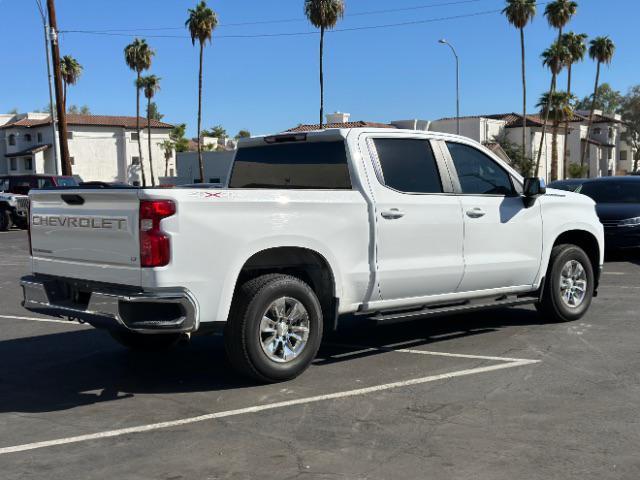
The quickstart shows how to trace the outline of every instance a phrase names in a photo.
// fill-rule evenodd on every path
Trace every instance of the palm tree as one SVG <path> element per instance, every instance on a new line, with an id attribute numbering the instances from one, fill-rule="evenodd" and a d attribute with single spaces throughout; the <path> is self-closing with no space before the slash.
<path id="1" fill-rule="evenodd" d="M 145 40 L 136 38 L 132 43 L 124 48 L 125 61 L 128 67 L 136 72 L 137 76 L 135 84 L 136 88 L 136 129 L 138 140 L 138 147 L 143 187 L 146 186 L 146 181 L 142 151 L 140 129 L 140 89 L 139 85 L 142 72 L 149 69 L 151 65 L 153 56 L 156 54 L 148 45 Z"/>
<path id="2" fill-rule="evenodd" d="M 199 71 L 198 94 L 198 113 L 197 124 L 198 156 L 201 182 L 204 182 L 204 166 L 202 156 L 201 121 L 202 113 L 202 104 L 203 52 L 206 41 L 211 42 L 213 31 L 216 27 L 218 22 L 216 14 L 212 9 L 208 8 L 206 2 L 203 0 L 193 9 L 188 9 L 189 17 L 185 24 L 189 31 L 193 46 L 198 39 L 199 45 Z"/>
<path id="3" fill-rule="evenodd" d="M 76 59 L 69 55 L 65 55 L 61 60 L 60 65 L 61 75 L 63 83 L 63 107 L 66 112 L 67 89 L 68 85 L 75 85 L 82 74 L 83 68 Z"/>
<path id="4" fill-rule="evenodd" d="M 546 5 L 544 14 L 550 26 L 554 28 L 558 29 L 558 36 L 557 43 L 561 44 L 562 33 L 563 29 L 577 11 L 577 2 L 570 0 L 556 0 Z M 548 112 L 544 112 L 544 121 L 542 127 L 541 137 L 536 166 L 536 173 L 539 167 L 546 134 L 546 127 L 549 116 Z M 552 70 L 552 75 L 550 92 L 554 92 L 556 88 L 557 73 L 554 75 Z"/>
<path id="5" fill-rule="evenodd" d="M 305 0 L 304 6 L 305 14 L 309 20 L 315 27 L 320 29 L 320 128 L 323 128 L 324 114 L 324 41 L 325 30 L 334 28 L 339 20 L 344 16 L 345 5 L 343 0 Z"/>
<path id="6" fill-rule="evenodd" d="M 587 34 L 577 34 L 570 32 L 563 35 L 561 40 L 567 49 L 569 56 L 568 56 L 566 65 L 567 71 L 567 94 L 571 96 L 572 82 L 572 68 L 573 64 L 583 61 L 586 51 L 586 44 Z M 565 137 L 564 154 L 563 152 L 564 164 L 564 177 L 567 178 L 569 162 L 568 155 L 569 149 L 568 151 L 569 142 L 567 141 L 569 134 L 569 116 L 565 120 L 565 126 L 564 131 Z"/>
<path id="7" fill-rule="evenodd" d="M 536 0 L 507 0 L 507 5 L 502 12 L 507 18 L 508 22 L 520 31 L 521 57 L 522 80 L 523 98 L 523 120 L 522 143 L 522 157 L 526 158 L 527 129 L 526 112 L 527 93 L 526 78 L 525 55 L 525 44 L 524 29 L 528 23 L 532 21 L 536 13 Z"/>
<path id="8" fill-rule="evenodd" d="M 572 97 L 568 92 L 556 91 L 546 93 L 542 95 L 537 106 L 542 111 L 548 111 L 552 124 L 552 153 L 551 176 L 551 180 L 558 180 L 558 136 L 560 123 L 570 118 L 573 114 L 573 110 L 571 104 Z"/>
<path id="9" fill-rule="evenodd" d="M 147 134 L 148 142 L 149 164 L 152 186 L 155 186 L 154 170 L 152 158 L 151 137 L 151 101 L 156 93 L 160 90 L 160 78 L 155 75 L 150 75 L 139 78 L 137 87 L 142 90 L 143 90 L 145 98 L 147 99 Z"/>
<path id="10" fill-rule="evenodd" d="M 553 94 L 556 90 L 557 77 L 565 65 L 569 54 L 565 45 L 559 42 L 554 42 L 551 46 L 544 51 L 541 56 L 543 65 L 551 70 L 552 78 L 550 93 Z M 549 113 L 545 108 L 540 112 L 543 119 L 541 133 L 541 137 L 536 164 L 536 171 L 537 173 L 540 166 L 542 152 L 546 135 L 546 128 L 549 121 Z"/>
<path id="11" fill-rule="evenodd" d="M 164 153 L 165 163 L 165 177 L 169 177 L 169 170 L 168 168 L 170 159 L 172 158 L 175 145 L 171 140 L 165 140 L 158 144 Z"/>
<path id="12" fill-rule="evenodd" d="M 594 91 L 588 124 L 587 135 L 587 141 L 590 137 L 591 129 L 593 120 L 594 112 L 597 100 L 601 66 L 603 64 L 610 64 L 615 53 L 615 43 L 607 36 L 600 36 L 602 37 L 597 37 L 590 42 L 589 53 L 589 57 L 597 62 L 597 67 Z M 588 146 L 588 142 L 584 142 L 584 145 L 582 149 L 581 164 L 583 166 Z"/>

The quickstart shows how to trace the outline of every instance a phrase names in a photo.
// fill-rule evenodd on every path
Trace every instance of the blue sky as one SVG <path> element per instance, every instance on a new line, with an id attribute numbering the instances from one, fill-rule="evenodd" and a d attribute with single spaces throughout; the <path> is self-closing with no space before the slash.
<path id="1" fill-rule="evenodd" d="M 410 118 L 431 119 L 455 115 L 455 84 L 453 56 L 448 48 L 436 42 L 443 36 L 457 47 L 462 67 L 462 114 L 495 113 L 521 110 L 519 36 L 500 14 L 491 14 L 397 27 L 332 33 L 326 37 L 326 111 L 350 111 L 353 120 L 387 121 Z M 318 122 L 318 35 L 249 38 L 225 38 L 221 36 L 301 32 L 312 30 L 303 17 L 303 0 L 210 0 L 209 5 L 217 11 L 220 25 L 205 53 L 203 127 L 223 124 L 232 135 L 243 127 L 257 134 L 278 131 L 303 123 Z M 190 135 L 195 133 L 197 105 L 197 48 L 193 48 L 183 27 L 188 10 L 196 0 L 57 0 L 59 30 L 156 29 L 137 32 L 157 51 L 151 71 L 163 79 L 156 103 L 168 122 L 188 124 Z M 48 101 L 41 21 L 34 0 L 0 0 L 0 43 L 3 47 L 0 83 L 0 113 L 15 107 L 22 111 L 42 108 Z M 86 69 L 78 84 L 69 91 L 69 104 L 88 105 L 95 114 L 135 115 L 134 75 L 124 64 L 122 50 L 133 36 L 93 35 L 66 33 L 61 36 L 61 53 L 74 55 Z M 602 80 L 623 91 L 640 82 L 640 41 L 636 23 L 640 16 L 639 0 L 579 0 L 579 11 L 567 29 L 593 36 L 610 35 L 618 47 L 613 65 L 603 70 Z M 347 0 L 347 16 L 338 27 L 345 28 L 427 20 L 502 9 L 504 0 Z M 541 92 L 548 88 L 549 74 L 540 66 L 539 53 L 551 43 L 555 35 L 542 15 L 544 6 L 540 6 L 535 22 L 527 29 L 529 109 L 533 109 Z M 596 65 L 588 60 L 574 68 L 575 92 L 582 97 L 592 91 Z M 352 15 L 376 10 L 423 7 L 427 8 L 363 15 Z M 294 21 L 236 26 L 227 24 L 284 20 Z M 154 39 L 151 35 L 180 36 Z"/>

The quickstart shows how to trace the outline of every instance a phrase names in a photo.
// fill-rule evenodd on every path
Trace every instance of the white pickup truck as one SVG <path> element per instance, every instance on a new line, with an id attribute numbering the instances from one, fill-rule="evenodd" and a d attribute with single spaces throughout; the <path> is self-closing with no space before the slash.
<path id="1" fill-rule="evenodd" d="M 432 132 L 385 129 L 333 129 L 299 134 L 283 134 L 242 140 L 233 164 L 228 189 L 127 188 L 31 190 L 31 275 L 22 279 L 25 307 L 31 311 L 80 319 L 109 330 L 118 341 L 131 348 L 156 349 L 169 347 L 186 334 L 206 334 L 223 327 L 226 349 L 232 364 L 241 372 L 263 382 L 292 379 L 306 369 L 317 353 L 323 334 L 356 315 L 366 315 L 381 323 L 491 307 L 535 304 L 546 321 L 569 321 L 584 316 L 597 289 L 604 253 L 603 229 L 591 199 L 579 194 L 545 189 L 541 179 L 524 179 L 482 145 L 465 138 Z"/>

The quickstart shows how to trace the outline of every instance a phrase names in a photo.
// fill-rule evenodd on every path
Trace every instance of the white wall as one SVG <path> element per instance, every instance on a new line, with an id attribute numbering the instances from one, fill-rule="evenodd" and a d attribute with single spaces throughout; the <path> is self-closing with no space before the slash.
<path id="1" fill-rule="evenodd" d="M 140 165 L 132 165 L 132 159 L 139 156 L 138 141 L 131 138 L 135 130 L 118 127 L 102 127 L 69 125 L 68 130 L 72 136 L 68 141 L 69 153 L 73 160 L 72 170 L 75 175 L 80 175 L 84 181 L 103 181 L 108 182 L 117 181 L 131 183 L 141 180 Z M 16 128 L 0 130 L 0 173 L 7 173 L 9 159 L 4 160 L 5 153 L 17 152 L 41 144 L 52 144 L 57 141 L 49 125 L 35 128 Z M 160 144 L 169 138 L 169 129 L 151 129 L 151 148 L 155 178 L 165 176 L 165 154 Z M 35 163 L 36 171 L 31 173 L 55 174 L 54 149 L 49 147 Z M 148 137 L 145 129 L 141 134 L 143 163 L 148 186 L 151 182 L 149 159 Z M 175 152 L 173 152 L 169 164 L 169 173 L 176 171 Z M 16 134 L 16 146 L 7 146 L 7 140 L 10 133 Z M 31 142 L 25 141 L 27 132 L 32 138 Z M 38 132 L 43 139 L 38 141 Z M 23 173 L 21 170 L 9 173 Z"/>
<path id="2" fill-rule="evenodd" d="M 219 178 L 221 183 L 226 184 L 228 180 L 229 173 L 236 151 L 227 151 L 223 152 L 203 152 L 203 158 L 205 170 L 205 176 L 204 183 L 211 183 L 212 179 Z M 195 180 L 200 178 L 198 155 L 197 152 L 183 152 L 177 154 L 177 175 L 183 183 L 195 183 Z"/>

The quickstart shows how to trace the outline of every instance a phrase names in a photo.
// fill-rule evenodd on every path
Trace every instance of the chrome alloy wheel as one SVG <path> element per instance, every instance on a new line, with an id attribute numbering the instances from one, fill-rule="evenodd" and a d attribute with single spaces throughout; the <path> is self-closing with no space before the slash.
<path id="1" fill-rule="evenodd" d="M 302 303 L 294 298 L 288 297 L 281 297 L 272 302 L 264 313 L 260 325 L 260 344 L 265 354 L 272 360 L 279 363 L 285 363 L 295 360 L 302 352 L 308 342 L 310 321 L 308 312 Z"/>
<path id="2" fill-rule="evenodd" d="M 587 274 L 582 264 L 576 260 L 569 260 L 564 266 L 561 271 L 560 284 L 561 297 L 565 304 L 572 308 L 576 308 L 580 306 L 584 300 L 587 292 Z"/>

